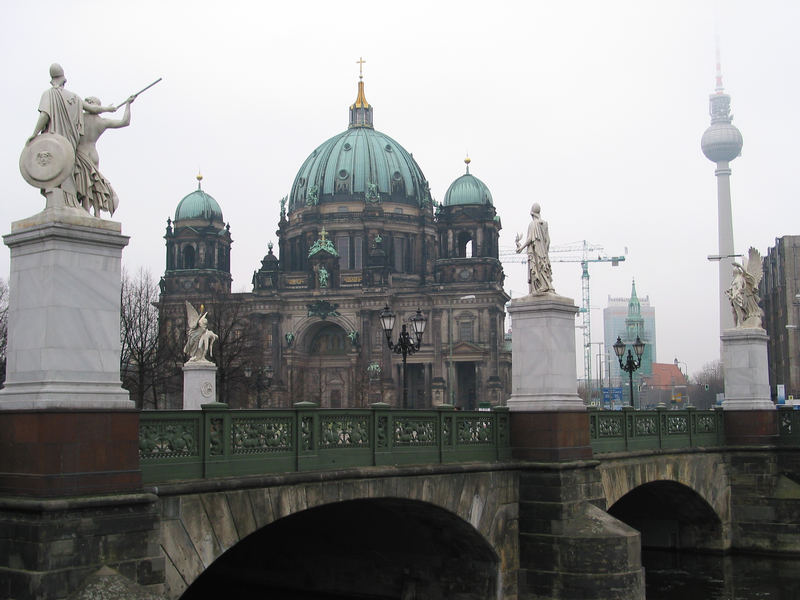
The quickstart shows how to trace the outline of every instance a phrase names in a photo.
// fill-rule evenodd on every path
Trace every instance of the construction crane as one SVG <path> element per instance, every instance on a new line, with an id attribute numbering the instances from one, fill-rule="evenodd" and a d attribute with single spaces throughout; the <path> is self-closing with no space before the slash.
<path id="1" fill-rule="evenodd" d="M 589 400 L 591 400 L 592 365 L 591 348 L 591 310 L 589 272 L 589 263 L 600 262 L 611 262 L 612 266 L 618 266 L 620 262 L 625 261 L 625 256 L 607 256 L 604 252 L 602 246 L 594 245 L 584 240 L 564 245 L 550 247 L 550 262 L 577 262 L 581 264 L 582 272 L 581 278 L 582 284 L 582 305 L 579 310 L 582 317 L 582 322 L 584 353 L 584 375 Z M 527 263 L 527 257 L 510 250 L 505 250 L 500 253 L 502 262 Z M 563 253 L 568 255 L 562 257 L 558 255 Z"/>

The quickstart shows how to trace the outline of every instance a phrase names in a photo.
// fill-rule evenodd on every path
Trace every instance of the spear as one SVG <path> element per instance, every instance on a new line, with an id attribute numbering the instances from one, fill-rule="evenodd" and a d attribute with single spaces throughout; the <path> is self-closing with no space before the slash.
<path id="1" fill-rule="evenodd" d="M 120 108 L 129 102 L 131 98 L 135 98 L 142 93 L 155 85 L 163 79 L 160 76 L 159 78 L 135 94 L 134 94 L 127 99 L 123 102 L 116 106 L 117 109 Z"/>

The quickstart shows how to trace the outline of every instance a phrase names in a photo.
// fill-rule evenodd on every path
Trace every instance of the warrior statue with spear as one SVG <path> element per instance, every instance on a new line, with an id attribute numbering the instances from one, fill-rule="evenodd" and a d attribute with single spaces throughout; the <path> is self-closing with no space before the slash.
<path id="1" fill-rule="evenodd" d="M 130 122 L 130 106 L 137 96 L 159 82 L 160 78 L 128 98 L 118 106 L 103 106 L 97 97 L 89 97 L 83 100 L 76 94 L 65 89 L 66 78 L 61 65 L 54 63 L 50 68 L 51 88 L 44 92 L 39 107 L 39 116 L 33 134 L 28 140 L 20 158 L 20 171 L 27 182 L 40 189 L 46 200 L 46 208 L 58 208 L 62 207 L 81 208 L 88 212 L 92 209 L 95 217 L 99 217 L 102 210 L 112 215 L 118 206 L 119 200 L 112 187 L 99 170 L 99 158 L 95 143 L 106 129 L 126 127 Z M 125 110 L 122 119 L 117 120 L 100 118 L 100 113 L 114 112 L 123 106 Z"/>

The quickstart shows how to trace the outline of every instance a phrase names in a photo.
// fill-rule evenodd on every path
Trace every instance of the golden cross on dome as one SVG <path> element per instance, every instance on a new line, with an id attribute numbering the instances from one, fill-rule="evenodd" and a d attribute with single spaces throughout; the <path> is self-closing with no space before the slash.
<path id="1" fill-rule="evenodd" d="M 323 226 L 322 230 L 320 232 L 320 239 L 323 241 L 327 241 L 326 238 L 326 236 L 328 233 Z"/>
<path id="2" fill-rule="evenodd" d="M 363 64 L 367 61 L 363 60 L 363 57 L 360 57 L 358 61 L 355 62 L 360 65 L 359 66 L 359 78 L 363 80 Z"/>

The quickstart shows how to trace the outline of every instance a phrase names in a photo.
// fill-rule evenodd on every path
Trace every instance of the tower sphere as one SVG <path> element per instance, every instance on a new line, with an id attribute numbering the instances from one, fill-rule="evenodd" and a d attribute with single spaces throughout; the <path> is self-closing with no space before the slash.
<path id="1" fill-rule="evenodd" d="M 737 127 L 729 122 L 717 122 L 711 124 L 704 133 L 701 140 L 701 148 L 704 155 L 710 160 L 714 162 L 731 161 L 740 155 L 743 145 L 743 137 Z"/>

